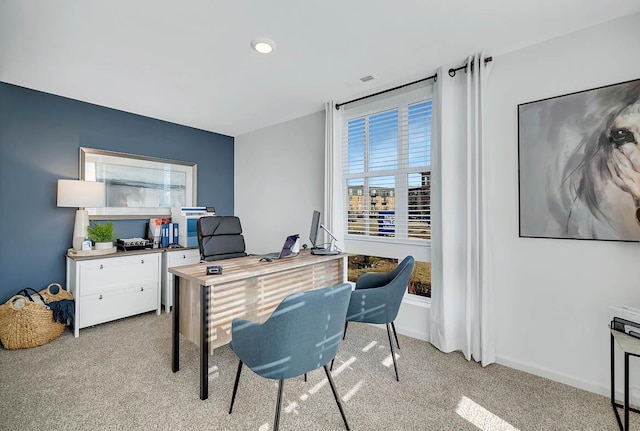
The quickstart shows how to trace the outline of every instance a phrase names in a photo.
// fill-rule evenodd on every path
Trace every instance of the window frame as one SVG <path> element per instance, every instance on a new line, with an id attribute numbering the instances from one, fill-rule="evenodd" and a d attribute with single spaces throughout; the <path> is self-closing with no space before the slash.
<path id="1" fill-rule="evenodd" d="M 344 138 L 339 144 L 346 158 L 340 168 L 342 175 L 342 196 L 345 201 L 342 216 L 345 228 L 343 240 L 356 243 L 361 242 L 368 243 L 399 244 L 431 247 L 431 239 L 417 238 L 409 238 L 408 233 L 408 221 L 409 213 L 407 205 L 409 196 L 408 174 L 427 172 L 432 176 L 433 168 L 432 156 L 428 160 L 430 164 L 418 167 L 410 167 L 406 156 L 409 151 L 409 139 L 407 133 L 398 140 L 397 169 L 377 170 L 370 170 L 367 165 L 368 154 L 368 147 L 366 143 L 363 149 L 364 163 L 364 172 L 352 173 L 348 172 L 348 142 Z M 380 177 L 382 176 L 394 176 L 395 180 L 394 189 L 395 200 L 396 226 L 402 226 L 406 231 L 400 239 L 397 235 L 392 237 L 373 236 L 348 233 L 349 205 L 349 180 Z M 429 152 L 433 155 L 433 109 L 434 105 L 432 85 L 427 85 L 392 96 L 379 96 L 373 101 L 361 102 L 355 106 L 345 109 L 344 115 L 342 136 L 347 133 L 349 121 L 396 109 L 400 112 L 408 112 L 408 107 L 413 104 L 430 101 L 432 112 L 430 129 L 432 134 L 429 144 Z M 364 181 L 362 189 L 362 196 L 366 199 L 370 198 L 367 185 L 368 181 Z"/>

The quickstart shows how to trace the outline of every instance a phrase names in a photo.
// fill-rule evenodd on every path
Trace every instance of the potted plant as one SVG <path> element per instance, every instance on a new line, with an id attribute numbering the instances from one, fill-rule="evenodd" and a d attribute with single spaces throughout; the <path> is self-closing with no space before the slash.
<path id="1" fill-rule="evenodd" d="M 112 222 L 107 222 L 103 224 L 95 223 L 94 222 L 93 226 L 88 226 L 87 229 L 89 239 L 95 243 L 95 248 L 96 250 L 112 248 L 115 240 L 114 227 Z"/>

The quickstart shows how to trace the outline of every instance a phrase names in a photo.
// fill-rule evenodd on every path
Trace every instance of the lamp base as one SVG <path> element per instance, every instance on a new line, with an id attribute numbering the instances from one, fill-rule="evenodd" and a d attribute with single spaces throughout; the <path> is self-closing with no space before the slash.
<path id="1" fill-rule="evenodd" d="M 72 242 L 72 244 L 73 250 L 77 251 L 81 251 L 82 249 L 82 242 L 84 241 L 84 237 L 82 236 L 74 236 Z"/>
<path id="2" fill-rule="evenodd" d="M 74 250 L 79 251 L 82 249 L 82 243 L 87 235 L 87 227 L 89 224 L 89 216 L 86 210 L 77 209 L 76 213 L 73 234 L 72 245 Z"/>

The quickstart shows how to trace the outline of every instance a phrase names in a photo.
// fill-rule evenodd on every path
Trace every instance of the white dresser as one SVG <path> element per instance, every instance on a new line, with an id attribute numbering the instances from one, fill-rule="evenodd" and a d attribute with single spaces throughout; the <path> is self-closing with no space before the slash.
<path id="1" fill-rule="evenodd" d="M 163 255 L 162 282 L 161 293 L 161 301 L 164 306 L 165 312 L 169 312 L 171 307 L 173 306 L 173 290 L 174 280 L 173 275 L 168 272 L 169 268 L 178 266 L 195 264 L 200 262 L 200 253 L 198 248 L 183 248 L 181 249 L 166 249 Z"/>
<path id="2" fill-rule="evenodd" d="M 67 287 L 75 297 L 75 315 L 74 336 L 79 337 L 79 329 L 153 310 L 160 314 L 161 308 L 160 295 L 161 287 L 162 249 L 119 252 L 110 255 L 90 256 L 66 256 Z"/>

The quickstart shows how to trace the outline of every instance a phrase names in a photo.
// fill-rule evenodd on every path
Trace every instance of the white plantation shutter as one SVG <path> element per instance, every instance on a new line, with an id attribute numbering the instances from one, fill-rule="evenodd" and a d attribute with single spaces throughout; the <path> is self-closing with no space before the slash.
<path id="1" fill-rule="evenodd" d="M 377 241 L 426 243 L 431 237 L 430 203 L 431 171 L 431 135 L 432 103 L 429 90 L 424 88 L 404 94 L 361 104 L 356 107 L 346 107 L 342 139 L 343 155 L 343 173 L 345 192 L 345 238 L 360 239 L 373 239 Z"/>

